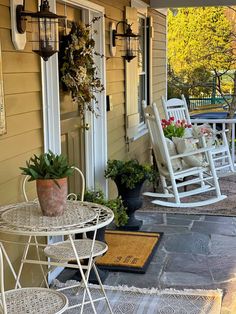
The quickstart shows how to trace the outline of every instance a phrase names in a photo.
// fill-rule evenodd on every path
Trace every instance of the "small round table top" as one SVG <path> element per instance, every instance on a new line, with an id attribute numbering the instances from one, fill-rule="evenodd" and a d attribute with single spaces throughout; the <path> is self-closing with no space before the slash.
<path id="1" fill-rule="evenodd" d="M 113 212 L 107 207 L 94 203 L 74 201 L 68 200 L 66 204 L 66 208 L 63 215 L 54 217 L 43 216 L 38 202 L 25 202 L 9 205 L 4 207 L 0 207 L 0 232 L 22 235 L 50 236 L 59 235 L 64 235 L 92 231 L 103 227 L 108 224 L 113 220 L 114 216 Z"/>

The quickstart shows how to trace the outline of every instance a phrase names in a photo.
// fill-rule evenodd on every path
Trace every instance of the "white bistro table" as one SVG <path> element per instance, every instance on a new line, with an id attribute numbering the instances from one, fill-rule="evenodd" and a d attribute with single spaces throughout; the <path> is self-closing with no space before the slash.
<path id="1" fill-rule="evenodd" d="M 37 201 L 29 202 L 24 202 L 0 207 L 0 232 L 13 235 L 25 236 L 23 254 L 18 274 L 16 280 L 16 285 L 20 285 L 20 278 L 24 263 L 39 264 L 46 284 L 48 287 L 47 279 L 42 265 L 69 267 L 79 269 L 81 275 L 84 292 L 82 303 L 71 307 L 81 306 L 81 314 L 86 303 L 90 303 L 94 313 L 97 313 L 94 304 L 95 300 L 92 299 L 88 283 L 89 276 L 92 265 L 96 268 L 93 261 L 93 250 L 95 246 L 95 239 L 97 230 L 104 227 L 113 221 L 114 215 L 111 209 L 101 205 L 93 203 L 67 200 L 65 212 L 62 216 L 52 217 L 43 216 L 39 205 Z M 67 236 L 68 240 L 61 243 L 62 252 L 64 243 L 67 243 L 67 250 L 69 243 L 71 257 L 76 262 L 72 264 L 67 260 L 53 261 L 40 258 L 39 248 L 44 247 L 46 252 L 51 250 L 55 252 L 55 245 L 46 245 L 39 243 L 38 238 L 51 236 Z M 76 234 L 85 234 L 88 232 L 93 232 L 93 238 L 90 242 L 90 255 L 84 257 L 89 259 L 86 265 L 81 264 L 81 258 L 78 253 L 78 248 L 75 240 L 73 236 Z M 28 258 L 29 249 L 32 245 L 36 248 L 36 260 Z M 112 311 L 101 281 L 99 281 L 101 288 L 111 313 Z M 86 292 L 90 301 L 85 301 Z M 82 270 L 86 268 L 86 273 Z"/>

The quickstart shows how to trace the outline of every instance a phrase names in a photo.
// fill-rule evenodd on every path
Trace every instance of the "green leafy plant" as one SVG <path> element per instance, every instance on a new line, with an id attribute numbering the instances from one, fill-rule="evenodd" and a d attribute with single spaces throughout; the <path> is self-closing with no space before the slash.
<path id="1" fill-rule="evenodd" d="M 157 174 L 153 167 L 150 165 L 144 165 L 140 164 L 137 160 L 133 159 L 132 159 L 128 161 L 114 160 L 108 160 L 107 167 L 105 171 L 105 176 L 106 178 L 110 178 L 115 181 L 116 179 L 120 179 L 121 183 L 122 184 L 126 186 L 126 188 L 131 189 L 135 188 L 135 185 L 143 181 L 147 180 L 153 183 L 156 179 Z"/>
<path id="2" fill-rule="evenodd" d="M 30 176 L 29 181 L 31 181 L 39 179 L 57 179 L 66 177 L 72 175 L 73 171 L 72 167 L 68 165 L 67 159 L 65 156 L 61 155 L 57 155 L 55 154 L 51 151 L 47 152 L 49 153 L 45 153 L 38 156 L 34 154 L 34 156 L 30 158 L 30 160 L 26 162 L 26 167 L 20 167 L 21 171 L 22 169 L 22 174 Z"/>
<path id="3" fill-rule="evenodd" d="M 128 221 L 128 216 L 126 212 L 126 208 L 123 205 L 122 198 L 118 197 L 114 199 L 108 200 L 105 199 L 104 194 L 102 190 L 88 190 L 85 192 L 84 199 L 86 201 L 91 202 L 103 205 L 109 207 L 114 213 L 114 222 L 117 227 L 120 227 L 126 225 Z"/>
<path id="4" fill-rule="evenodd" d="M 59 58 L 60 84 L 61 83 L 63 89 L 71 92 L 71 96 L 74 103 L 78 104 L 78 109 L 82 117 L 83 117 L 86 111 L 90 111 L 98 115 L 98 108 L 95 107 L 98 103 L 95 94 L 103 91 L 105 87 L 101 84 L 101 80 L 98 76 L 98 69 L 94 60 L 94 56 L 99 54 L 95 52 L 95 43 L 91 33 L 93 23 L 100 18 L 96 17 L 92 20 L 91 24 L 85 25 L 73 23 L 71 31 L 68 35 L 63 37 L 60 49 Z"/>

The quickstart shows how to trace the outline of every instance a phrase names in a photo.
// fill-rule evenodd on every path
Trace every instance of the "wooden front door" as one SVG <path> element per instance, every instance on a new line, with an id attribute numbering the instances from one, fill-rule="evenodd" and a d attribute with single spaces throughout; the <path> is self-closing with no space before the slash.
<path id="1" fill-rule="evenodd" d="M 81 169 L 84 174 L 85 172 L 85 147 L 84 134 L 85 130 L 82 125 L 81 117 L 80 117 L 77 105 L 73 103 L 71 96 L 69 92 L 63 90 L 60 85 L 60 109 L 61 131 L 61 148 L 62 154 L 66 155 L 68 159 L 69 163 Z M 70 27 L 73 21 L 74 22 L 78 23 L 82 22 L 82 10 L 78 8 L 66 5 L 67 25 L 67 35 L 70 31 Z M 80 193 L 80 179 L 77 174 L 70 178 L 69 179 L 69 192 Z M 65 14 L 65 6 L 62 4 L 57 4 L 57 12 L 63 15 Z M 60 34 L 61 40 L 65 34 L 64 29 Z"/>

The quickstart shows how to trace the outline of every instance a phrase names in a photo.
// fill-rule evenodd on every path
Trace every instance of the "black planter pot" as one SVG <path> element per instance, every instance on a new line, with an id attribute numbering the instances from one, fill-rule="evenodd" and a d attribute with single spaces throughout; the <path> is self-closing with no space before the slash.
<path id="1" fill-rule="evenodd" d="M 121 184 L 121 180 L 118 176 L 115 180 L 115 181 L 118 191 L 119 196 L 121 196 L 124 205 L 127 209 L 127 213 L 129 217 L 128 221 L 126 225 L 119 228 L 119 229 L 132 231 L 133 230 L 139 230 L 142 225 L 142 221 L 135 218 L 135 211 L 140 208 L 141 208 L 143 202 L 143 198 L 141 196 L 141 191 L 143 184 L 145 180 L 142 181 L 136 184 L 135 188 L 131 189 L 129 189 L 124 185 Z"/>

